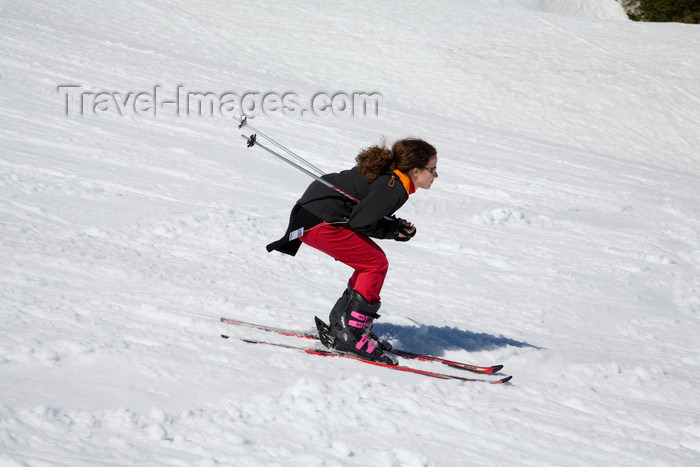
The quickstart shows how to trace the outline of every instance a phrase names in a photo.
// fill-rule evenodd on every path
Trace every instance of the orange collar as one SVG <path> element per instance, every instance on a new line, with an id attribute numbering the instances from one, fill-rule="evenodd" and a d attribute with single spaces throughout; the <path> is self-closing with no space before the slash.
<path id="1" fill-rule="evenodd" d="M 415 191 L 415 187 L 411 179 L 407 175 L 402 172 L 398 170 L 394 170 L 393 173 L 397 175 L 397 176 L 401 181 L 406 191 L 409 195 L 414 193 Z"/>

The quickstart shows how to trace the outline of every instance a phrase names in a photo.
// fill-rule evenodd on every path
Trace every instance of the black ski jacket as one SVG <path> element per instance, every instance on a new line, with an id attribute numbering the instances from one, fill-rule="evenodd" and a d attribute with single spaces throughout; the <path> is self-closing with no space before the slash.
<path id="1" fill-rule="evenodd" d="M 301 241 L 297 238 L 290 240 L 290 234 L 301 228 L 308 229 L 324 222 L 340 225 L 375 238 L 382 239 L 397 238 L 400 224 L 392 215 L 405 203 L 413 189 L 409 177 L 398 171 L 381 175 L 370 184 L 357 170 L 352 169 L 325 175 L 323 179 L 358 199 L 358 204 L 318 181 L 312 182 L 292 209 L 287 230 L 284 236 L 278 240 L 267 245 L 268 253 L 275 250 L 294 256 L 301 245 Z M 391 221 L 384 216 L 392 216 Z"/>

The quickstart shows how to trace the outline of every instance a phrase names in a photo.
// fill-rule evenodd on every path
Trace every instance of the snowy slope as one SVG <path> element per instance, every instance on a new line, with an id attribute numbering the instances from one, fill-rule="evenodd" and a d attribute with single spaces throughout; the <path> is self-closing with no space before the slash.
<path id="1" fill-rule="evenodd" d="M 0 465 L 498 465 L 697 465 L 700 460 L 700 346 L 700 192 L 699 35 L 696 25 L 630 23 L 616 15 L 615 1 L 321 2 L 91 2 L 0 2 L 0 103 L 0 227 Z M 477 364 L 503 363 L 514 382 L 506 386 L 448 382 L 220 339 L 219 334 L 275 338 L 219 324 L 220 315 L 296 328 L 311 328 L 313 314 L 324 316 L 345 285 L 348 269 L 307 248 L 295 258 L 265 253 L 264 245 L 284 232 L 289 209 L 310 180 L 259 150 L 246 148 L 232 118 L 178 114 L 172 104 L 150 113 L 148 93 L 173 100 L 179 89 L 205 93 L 294 93 L 302 103 L 317 93 L 381 93 L 378 116 L 288 115 L 254 109 L 252 123 L 327 171 L 349 167 L 358 150 L 385 137 L 423 136 L 438 148 L 440 177 L 430 191 L 417 192 L 399 214 L 417 224 L 419 234 L 409 243 L 382 242 L 392 264 L 383 293 L 383 315 L 375 329 L 403 347 Z M 86 95 L 85 107 L 75 107 L 74 93 L 145 94 L 142 108 Z"/>
<path id="2" fill-rule="evenodd" d="M 588 18 L 610 20 L 627 20 L 628 18 L 622 6 L 617 1 L 603 0 L 510 0 L 501 0 L 501 4 L 513 4 L 546 12 L 552 12 L 565 15 Z"/>

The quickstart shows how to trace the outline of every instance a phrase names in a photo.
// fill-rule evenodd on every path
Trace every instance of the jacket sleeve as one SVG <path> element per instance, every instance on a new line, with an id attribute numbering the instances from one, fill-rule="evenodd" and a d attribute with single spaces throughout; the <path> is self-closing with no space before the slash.
<path id="1" fill-rule="evenodd" d="M 353 209 L 349 219 L 349 228 L 374 238 L 385 239 L 393 239 L 399 230 L 399 223 L 396 219 L 388 220 L 383 217 L 390 216 L 406 202 L 408 195 L 402 185 L 397 183 L 391 184 L 386 178 L 378 180 L 371 184 L 369 192 Z"/>

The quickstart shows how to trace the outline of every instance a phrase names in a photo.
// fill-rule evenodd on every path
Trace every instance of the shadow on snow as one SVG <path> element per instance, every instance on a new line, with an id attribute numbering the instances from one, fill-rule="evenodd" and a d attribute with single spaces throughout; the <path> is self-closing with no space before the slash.
<path id="1" fill-rule="evenodd" d="M 387 323 L 375 323 L 374 330 L 381 337 L 389 340 L 398 348 L 440 357 L 445 351 L 454 350 L 464 350 L 472 352 L 493 350 L 509 346 L 540 349 L 539 347 L 523 342 L 501 336 L 496 336 L 485 333 L 476 333 L 452 327 L 421 326 L 404 326 Z"/>

